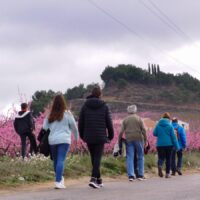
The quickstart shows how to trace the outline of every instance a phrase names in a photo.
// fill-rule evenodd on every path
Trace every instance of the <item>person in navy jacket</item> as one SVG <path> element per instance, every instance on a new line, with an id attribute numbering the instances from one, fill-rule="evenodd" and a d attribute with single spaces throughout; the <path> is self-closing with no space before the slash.
<path id="1" fill-rule="evenodd" d="M 182 175 L 182 170 L 181 172 L 182 165 L 183 151 L 186 147 L 186 136 L 184 128 L 180 125 L 178 124 L 178 120 L 177 118 L 173 118 L 172 121 L 172 126 L 174 127 L 174 131 L 176 135 L 178 142 L 179 146 L 179 150 L 177 152 L 174 148 L 172 152 L 171 165 L 172 175 L 174 175 L 175 177 L 176 172 L 180 175 Z M 177 163 L 176 160 L 176 155 L 177 157 Z"/>

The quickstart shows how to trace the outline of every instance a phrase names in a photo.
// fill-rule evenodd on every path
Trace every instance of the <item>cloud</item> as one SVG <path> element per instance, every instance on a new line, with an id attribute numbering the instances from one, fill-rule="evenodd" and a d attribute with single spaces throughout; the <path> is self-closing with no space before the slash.
<path id="1" fill-rule="evenodd" d="M 147 68 L 147 63 L 157 63 L 161 65 L 161 70 L 172 73 L 187 72 L 199 78 L 200 62 L 198 58 L 200 35 L 200 30 L 197 24 L 197 20 L 200 16 L 199 10 L 200 6 L 200 1 L 193 1 L 192 3 L 187 0 L 166 1 L 156 0 L 152 1 L 163 13 L 167 15 L 172 22 L 185 33 L 182 34 L 170 23 L 171 29 L 166 23 L 166 17 L 163 22 L 163 16 L 151 5 L 149 1 L 94 0 L 90 1 L 86 0 L 45 0 L 41 1 L 37 0 L 20 0 L 16 1 L 10 0 L 0 2 L 0 67 L 1 71 L 0 76 L 0 85 L 6 87 L 1 87 L 1 98 L 0 109 L 11 103 L 19 101 L 18 89 L 23 94 L 24 98 L 30 99 L 32 94 L 37 90 L 45 90 L 52 89 L 56 91 L 60 90 L 64 92 L 67 88 L 72 87 L 81 83 L 88 84 L 92 82 L 101 82 L 100 75 L 107 65 L 115 66 L 119 64 L 134 64 L 140 67 Z M 91 2 L 93 2 L 100 8 L 95 7 Z M 184 34 L 190 36 L 184 39 Z M 187 65 L 193 66 L 188 69 Z"/>

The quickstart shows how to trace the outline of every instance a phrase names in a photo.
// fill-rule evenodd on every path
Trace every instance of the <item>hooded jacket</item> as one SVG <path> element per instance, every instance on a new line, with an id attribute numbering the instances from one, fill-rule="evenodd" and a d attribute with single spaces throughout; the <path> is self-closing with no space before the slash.
<path id="1" fill-rule="evenodd" d="M 156 138 L 157 136 L 157 147 L 166 146 L 173 146 L 177 149 L 179 149 L 178 141 L 177 140 L 174 131 L 174 129 L 169 119 L 163 118 L 158 122 L 158 123 L 155 128 L 153 132 L 153 134 Z"/>
<path id="2" fill-rule="evenodd" d="M 20 111 L 16 117 L 15 116 L 14 125 L 15 130 L 19 135 L 32 132 L 35 128 L 34 121 L 32 115 L 30 111 Z"/>
<path id="3" fill-rule="evenodd" d="M 179 142 L 180 149 L 182 149 L 186 148 L 186 136 L 184 128 L 176 122 L 173 122 L 172 125 L 174 128 L 175 129 L 177 130 L 178 134 L 178 139 L 177 137 L 178 140 L 178 144 Z"/>
<path id="4" fill-rule="evenodd" d="M 65 111 L 64 114 L 63 118 L 61 121 L 57 121 L 57 120 L 51 123 L 48 122 L 48 118 L 45 118 L 43 125 L 43 129 L 48 130 L 49 128 L 50 132 L 48 139 L 50 145 L 62 144 L 63 143 L 71 144 L 71 133 L 73 132 L 74 135 L 76 140 L 78 140 L 79 134 L 78 136 L 78 131 L 76 123 L 74 118 L 70 111 Z"/>
<path id="5" fill-rule="evenodd" d="M 105 143 L 113 139 L 114 135 L 114 133 L 112 121 L 109 109 L 105 102 L 102 100 L 98 98 L 91 96 L 90 95 L 84 104 L 80 112 L 78 126 L 79 131 L 81 139 L 86 142 L 86 143 L 91 144 Z"/>

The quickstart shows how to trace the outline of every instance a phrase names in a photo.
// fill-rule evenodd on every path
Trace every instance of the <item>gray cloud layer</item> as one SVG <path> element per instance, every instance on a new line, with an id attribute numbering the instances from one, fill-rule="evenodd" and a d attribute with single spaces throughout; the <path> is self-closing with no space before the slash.
<path id="1" fill-rule="evenodd" d="M 1 72 L 0 77 L 1 93 L 0 110 L 7 104 L 18 101 L 18 88 L 20 88 L 21 92 L 26 94 L 28 99 L 36 90 L 49 89 L 60 90 L 64 91 L 68 88 L 81 83 L 89 84 L 88 83 L 100 81 L 100 75 L 106 65 L 116 65 L 122 63 L 131 63 L 146 68 L 148 62 L 160 63 L 164 71 L 169 71 L 174 73 L 187 71 L 198 77 L 200 77 L 196 71 L 200 72 L 198 62 L 189 68 L 181 63 L 185 58 L 173 53 L 178 50 L 189 45 L 199 51 L 200 31 L 198 24 L 200 5 L 200 1 L 178 0 L 171 0 L 167 1 L 157 0 L 127 0 L 123 1 L 119 0 L 41 0 L 43 1 L 35 0 L 9 0 L 0 2 L 0 64 Z M 182 34 L 171 24 L 166 22 L 166 18 L 161 20 L 161 14 L 156 10 L 155 5 L 171 19 L 174 24 L 181 28 Z M 101 8 L 96 8 L 92 2 Z M 190 38 L 184 37 L 186 34 Z M 178 58 L 178 62 L 174 60 Z"/>

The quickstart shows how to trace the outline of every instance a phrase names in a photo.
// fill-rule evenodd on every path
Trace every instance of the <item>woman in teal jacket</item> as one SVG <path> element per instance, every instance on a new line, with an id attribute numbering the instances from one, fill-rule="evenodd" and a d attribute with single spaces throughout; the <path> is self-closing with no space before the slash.
<path id="1" fill-rule="evenodd" d="M 167 178 L 171 177 L 170 176 L 171 156 L 173 147 L 174 147 L 177 149 L 179 149 L 178 143 L 174 132 L 174 129 L 170 121 L 170 114 L 166 112 L 167 113 L 164 113 L 162 117 L 159 121 L 154 130 L 153 133 L 154 136 L 157 137 L 157 141 L 156 145 L 158 154 L 158 175 L 161 177 L 163 177 L 162 167 L 165 160 L 166 160 L 166 173 L 165 177 Z"/>

